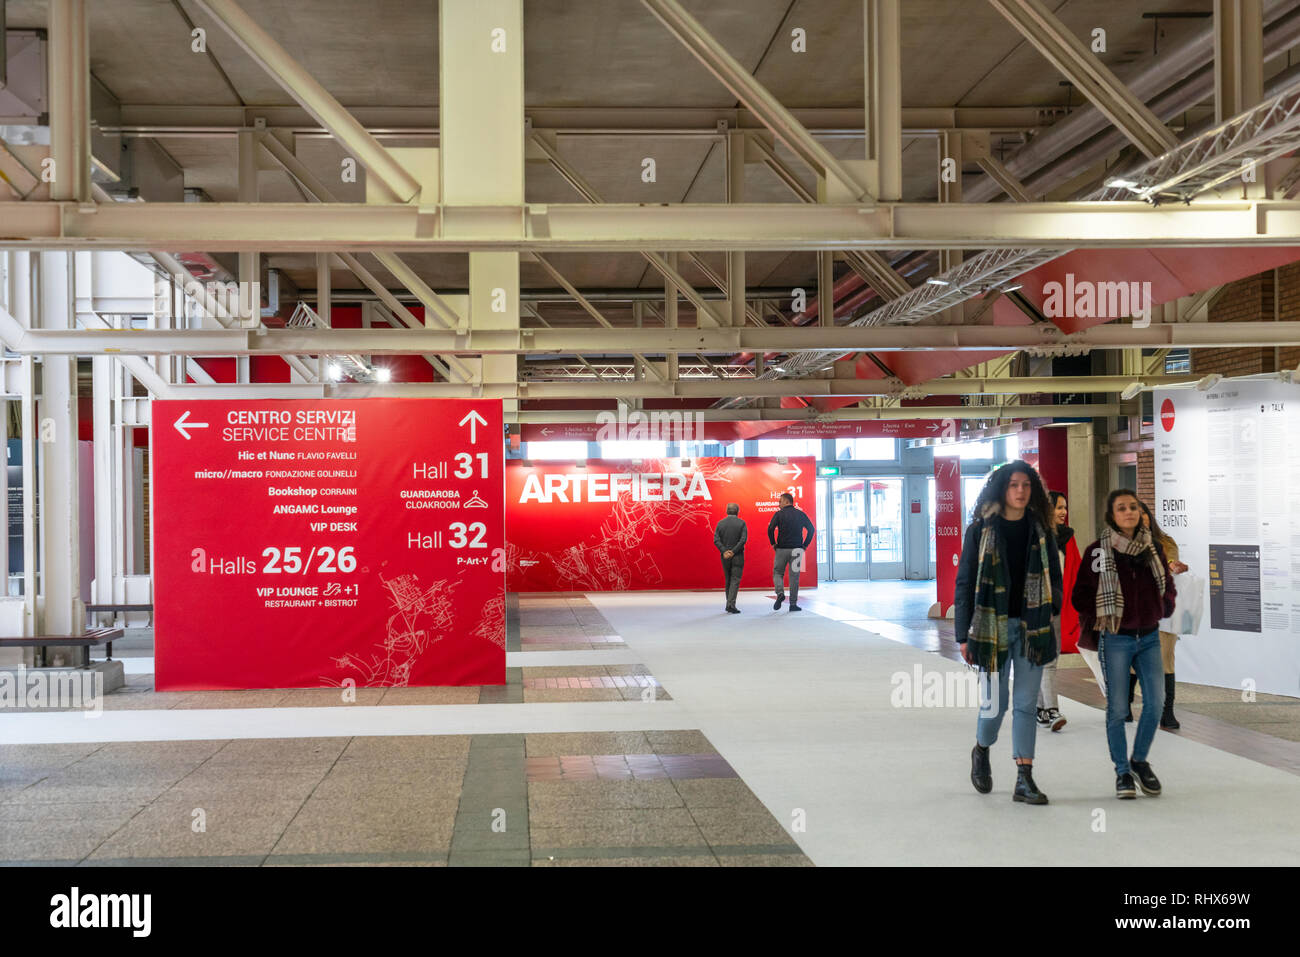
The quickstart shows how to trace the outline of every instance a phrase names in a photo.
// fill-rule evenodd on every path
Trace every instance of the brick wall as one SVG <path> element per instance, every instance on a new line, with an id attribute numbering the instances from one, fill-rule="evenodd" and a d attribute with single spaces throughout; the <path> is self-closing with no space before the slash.
<path id="1" fill-rule="evenodd" d="M 1192 371 L 1199 374 L 1217 373 L 1226 376 L 1244 375 L 1275 372 L 1284 369 L 1293 369 L 1300 365 L 1300 348 L 1284 348 L 1279 351 L 1271 347 L 1243 349 L 1192 349 Z M 1232 283 L 1210 308 L 1208 318 L 1209 322 L 1272 322 L 1275 316 L 1274 273 L 1270 271 Z M 1300 321 L 1300 263 L 1294 263 L 1277 270 L 1276 314 L 1278 319 L 1284 321 Z"/>
<path id="2" fill-rule="evenodd" d="M 1154 452 L 1150 448 L 1137 453 L 1137 490 L 1139 498 L 1155 511 L 1154 464 Z"/>

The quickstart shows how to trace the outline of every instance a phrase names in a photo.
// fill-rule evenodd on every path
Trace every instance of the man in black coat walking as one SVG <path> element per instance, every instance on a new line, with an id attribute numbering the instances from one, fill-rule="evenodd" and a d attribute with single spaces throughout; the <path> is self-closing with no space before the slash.
<path id="1" fill-rule="evenodd" d="M 747 540 L 747 524 L 738 517 L 739 505 L 731 502 L 727 507 L 727 516 L 716 526 L 714 543 L 720 554 L 724 573 L 724 584 L 726 595 L 726 612 L 731 613 L 739 613 L 736 603 L 744 565 L 744 547 Z"/>
<path id="2" fill-rule="evenodd" d="M 812 522 L 804 512 L 794 506 L 793 496 L 789 493 L 782 493 L 779 499 L 781 507 L 773 515 L 768 528 L 768 537 L 775 550 L 773 573 L 774 585 L 777 595 L 773 608 L 778 610 L 784 602 L 784 580 L 786 568 L 789 567 L 790 612 L 802 610 L 797 602 L 800 572 L 806 558 L 807 550 L 816 533 Z"/>

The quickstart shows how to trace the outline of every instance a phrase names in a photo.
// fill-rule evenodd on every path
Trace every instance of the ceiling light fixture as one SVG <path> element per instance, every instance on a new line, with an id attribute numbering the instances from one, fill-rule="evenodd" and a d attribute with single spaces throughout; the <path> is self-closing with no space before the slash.
<path id="1" fill-rule="evenodd" d="M 926 279 L 926 284 L 941 286 L 948 286 L 952 284 L 948 281 L 934 277 Z"/>
<path id="2" fill-rule="evenodd" d="M 1144 384 L 1140 382 L 1134 382 L 1124 389 L 1121 394 L 1121 399 L 1125 401 L 1131 400 L 1140 394 L 1145 388 Z"/>
<path id="3" fill-rule="evenodd" d="M 1196 384 L 1196 389 L 1203 392 L 1213 388 L 1224 378 L 1219 374 L 1210 374 L 1200 379 Z"/>

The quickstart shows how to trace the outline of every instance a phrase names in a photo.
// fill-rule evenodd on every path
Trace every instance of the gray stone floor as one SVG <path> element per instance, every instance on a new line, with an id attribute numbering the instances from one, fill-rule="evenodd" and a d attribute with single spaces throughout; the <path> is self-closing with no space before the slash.
<path id="1" fill-rule="evenodd" d="M 0 843 L 5 865 L 402 865 L 453 866 L 672 865 L 807 865 L 811 863 L 699 732 L 640 732 L 636 733 L 369 737 L 38 746 L 0 745 Z M 648 769 L 646 777 L 597 778 L 587 770 L 603 756 L 626 756 L 625 764 Z M 545 766 L 546 780 L 530 780 L 529 761 Z M 573 779 L 548 770 L 553 764 L 581 769 Z"/>

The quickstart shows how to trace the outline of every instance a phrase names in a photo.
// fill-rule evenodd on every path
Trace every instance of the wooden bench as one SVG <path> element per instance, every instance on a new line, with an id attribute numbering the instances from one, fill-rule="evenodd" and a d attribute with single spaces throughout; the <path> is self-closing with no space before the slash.
<path id="1" fill-rule="evenodd" d="M 88 604 L 84 607 L 87 613 L 104 612 L 146 612 L 152 615 L 153 607 L 152 603 L 134 604 L 129 603 L 121 604 L 110 604 Z"/>
<path id="2" fill-rule="evenodd" d="M 74 646 L 82 648 L 82 667 L 90 667 L 90 647 L 102 644 L 106 644 L 108 660 L 111 660 L 112 641 L 123 636 L 123 629 L 117 628 L 90 629 L 82 635 L 66 636 L 0 637 L 0 647 L 33 647 L 38 649 L 38 667 L 46 667 L 46 648 L 53 646 Z"/>

